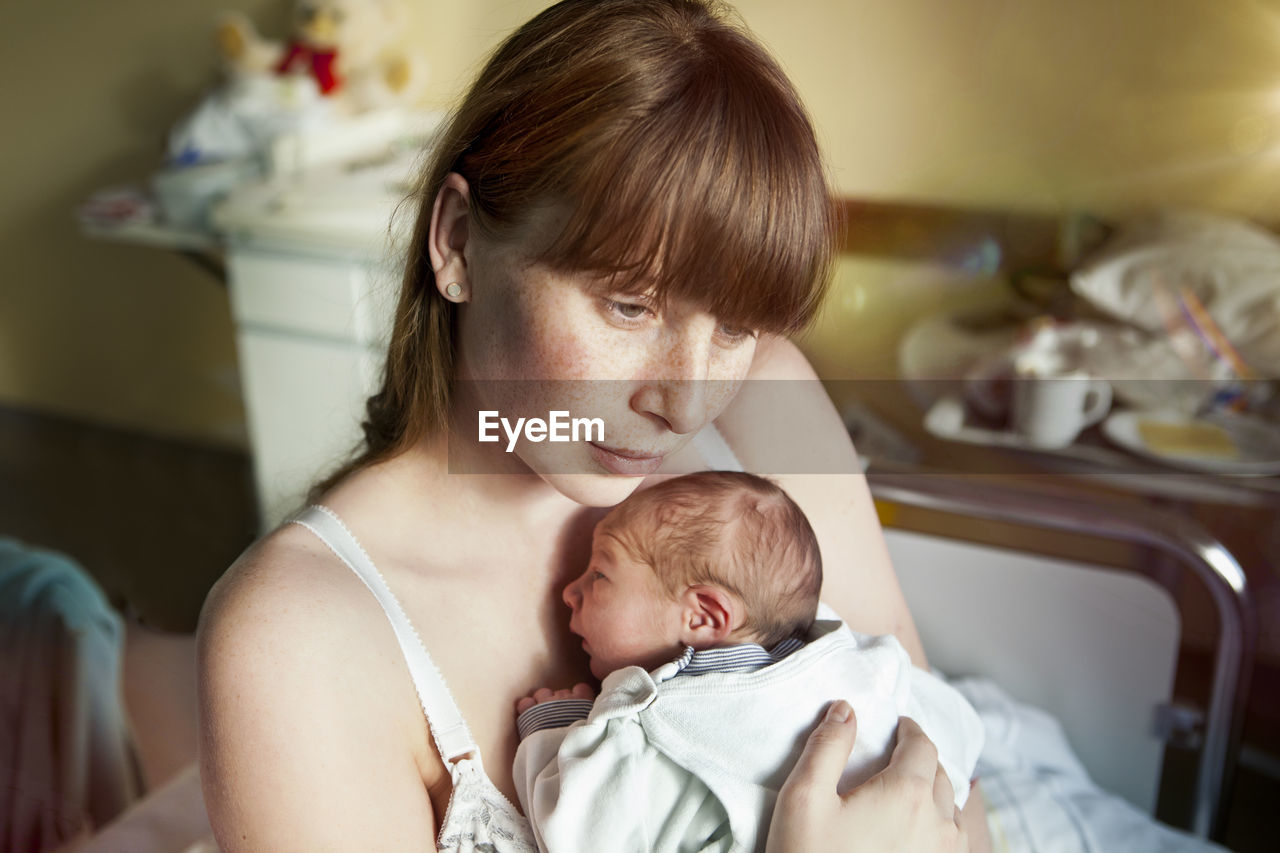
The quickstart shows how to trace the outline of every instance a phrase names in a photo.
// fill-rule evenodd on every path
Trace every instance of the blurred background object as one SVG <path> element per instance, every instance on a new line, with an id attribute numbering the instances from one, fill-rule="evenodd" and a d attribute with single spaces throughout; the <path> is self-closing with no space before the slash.
<path id="1" fill-rule="evenodd" d="M 131 732 L 120 695 L 124 622 L 86 572 L 66 556 L 0 536 L 0 667 L 5 726 L 0 733 L 0 816 L 0 848 L 7 851 L 48 850 L 73 840 L 106 823 L 136 798 L 144 784 L 135 760 Z"/>

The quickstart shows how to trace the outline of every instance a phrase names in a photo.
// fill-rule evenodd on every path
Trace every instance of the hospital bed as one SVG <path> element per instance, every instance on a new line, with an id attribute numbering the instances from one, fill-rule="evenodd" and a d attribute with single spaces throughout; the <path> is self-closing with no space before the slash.
<path id="1" fill-rule="evenodd" d="M 999 753 L 999 740 L 1013 727 L 1049 730 L 1034 708 L 1050 712 L 1053 732 L 1080 762 L 1064 757 L 1057 767 L 1024 754 L 988 770 L 983 778 L 989 801 L 1002 799 L 1000 773 L 1011 769 L 1021 774 L 1011 790 L 1044 799 L 1076 797 L 1055 820 L 1082 833 L 1081 845 L 1051 845 L 1056 849 L 1175 849 L 1181 843 L 1141 816 L 1155 813 L 1168 740 L 1199 745 L 1185 826 L 1200 838 L 1220 838 L 1245 703 L 1257 622 L 1242 569 L 1227 550 L 1198 526 L 1138 504 L 1094 501 L 1074 493 L 995 482 L 990 478 L 873 471 L 868 476 L 883 519 L 888 547 L 932 665 L 951 677 L 982 676 L 1008 696 L 985 709 L 1029 706 L 1030 724 L 1007 713 L 988 723 L 988 753 Z M 1195 577 L 1213 603 L 1218 625 L 1209 690 L 1200 708 L 1173 701 L 1172 687 L 1182 637 L 1174 590 Z M 986 522 L 1043 538 L 1053 532 L 1079 539 L 1133 545 L 1142 565 L 1128 571 L 956 539 L 954 528 L 979 529 Z M 928 519 L 950 521 L 951 536 L 931 535 Z M 895 520 L 912 514 L 923 520 L 906 529 Z M 985 716 L 983 691 L 969 695 Z M 1014 804 L 1014 818 L 1028 819 Z M 1041 842 L 1010 846 L 1049 847 Z M 1023 737 L 1021 749 L 1038 738 Z M 1000 833 L 992 810 L 994 836 Z"/>

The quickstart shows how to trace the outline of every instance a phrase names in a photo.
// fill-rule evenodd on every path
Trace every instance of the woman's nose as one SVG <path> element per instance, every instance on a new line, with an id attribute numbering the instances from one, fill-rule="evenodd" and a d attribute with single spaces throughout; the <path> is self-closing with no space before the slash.
<path id="1" fill-rule="evenodd" d="M 687 434 L 696 431 L 706 424 L 708 411 L 707 385 L 710 379 L 712 342 L 709 335 L 683 335 L 663 353 L 660 363 L 652 365 L 650 375 L 657 378 L 642 383 L 633 396 L 632 406 L 635 410 L 656 416 L 663 420 L 671 431 L 678 434 Z"/>
<path id="2" fill-rule="evenodd" d="M 698 431 L 707 422 L 706 379 L 679 379 L 648 382 L 633 396 L 633 407 L 639 411 L 656 416 L 662 420 L 671 432 L 683 435 Z"/>

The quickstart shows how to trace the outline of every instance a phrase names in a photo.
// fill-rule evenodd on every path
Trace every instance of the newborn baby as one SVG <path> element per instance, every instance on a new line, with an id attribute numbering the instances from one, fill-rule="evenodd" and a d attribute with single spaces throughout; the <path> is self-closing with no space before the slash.
<path id="1" fill-rule="evenodd" d="M 612 510 L 596 527 L 589 566 L 564 592 L 572 631 L 583 638 L 593 674 L 604 680 L 598 700 L 584 684 L 569 690 L 540 689 L 517 703 L 520 738 L 514 773 L 519 799 L 543 851 L 753 850 L 763 844 L 778 791 L 803 748 L 808 733 L 831 700 L 845 699 L 853 706 L 858 723 L 856 743 L 840 785 L 842 791 L 869 779 L 887 765 L 900 715 L 912 717 L 933 741 L 954 790 L 957 809 L 965 803 L 984 735 L 977 715 L 959 694 L 939 679 L 915 667 L 895 637 L 856 635 L 818 602 L 823 573 L 817 540 L 801 509 L 778 486 L 753 474 L 707 472 L 676 478 L 637 493 Z"/>

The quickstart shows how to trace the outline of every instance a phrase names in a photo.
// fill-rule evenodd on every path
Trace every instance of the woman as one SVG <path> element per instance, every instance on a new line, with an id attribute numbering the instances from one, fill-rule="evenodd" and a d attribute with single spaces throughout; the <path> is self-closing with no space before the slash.
<path id="1" fill-rule="evenodd" d="M 642 486 L 642 479 L 708 467 L 710 456 L 735 454 L 750 470 L 774 440 L 804 426 L 803 449 L 826 470 L 857 471 L 846 433 L 803 358 L 781 335 L 801 328 L 819 304 L 834 232 L 822 166 L 809 121 L 784 74 L 754 42 L 694 0 L 570 0 L 543 12 L 499 47 L 446 130 L 418 192 L 418 211 L 381 392 L 370 399 L 362 454 L 316 489 L 322 510 L 267 535 L 235 564 L 208 599 L 201 625 L 202 773 L 211 820 L 224 850 L 423 849 L 433 837 L 441 849 L 521 849 L 523 824 L 511 805 L 512 703 L 530 684 L 583 681 L 587 662 L 565 629 L 559 590 L 578 572 L 597 512 Z M 780 851 L 833 848 L 828 831 L 845 821 L 857 830 L 849 845 L 885 836 L 895 844 L 966 844 L 935 792 L 936 758 L 908 723 L 885 779 L 840 800 L 829 765 L 852 727 L 833 718 L 819 728 L 782 801 L 774 845 Z M 777 478 L 810 515 L 830 571 L 822 597 L 859 631 L 897 634 L 919 663 L 924 656 L 887 558 L 865 482 L 853 474 Z M 588 408 L 607 424 L 605 440 L 564 444 L 520 442 L 514 452 L 472 440 L 476 411 L 547 412 Z M 764 394 L 738 393 L 745 379 L 807 379 L 781 412 Z"/>

